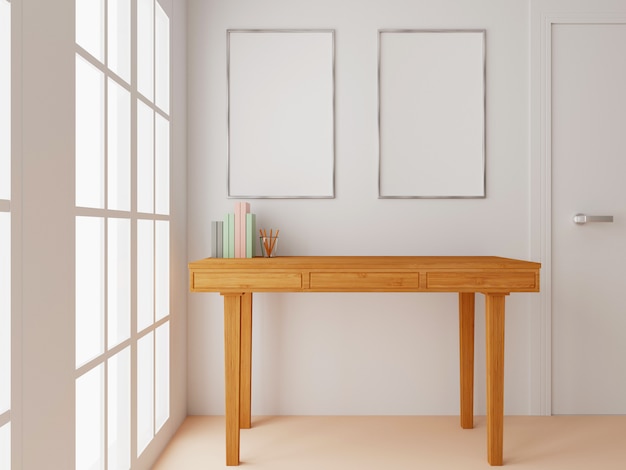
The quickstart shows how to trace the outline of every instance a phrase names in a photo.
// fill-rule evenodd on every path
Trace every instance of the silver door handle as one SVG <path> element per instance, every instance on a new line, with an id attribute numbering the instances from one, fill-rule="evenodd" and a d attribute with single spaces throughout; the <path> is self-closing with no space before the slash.
<path id="1" fill-rule="evenodd" d="M 589 222 L 613 222 L 613 216 L 598 216 L 594 215 L 576 214 L 573 219 L 576 224 L 585 224 Z"/>

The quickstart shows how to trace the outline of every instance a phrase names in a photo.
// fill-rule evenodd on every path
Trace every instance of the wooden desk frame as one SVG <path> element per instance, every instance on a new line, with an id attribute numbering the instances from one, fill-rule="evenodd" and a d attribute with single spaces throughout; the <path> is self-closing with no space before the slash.
<path id="1" fill-rule="evenodd" d="M 240 429 L 251 428 L 252 292 L 456 292 L 459 296 L 460 388 L 460 424 L 463 429 L 473 428 L 474 344 L 475 293 L 483 293 L 486 298 L 487 454 L 489 465 L 500 466 L 503 462 L 504 373 L 504 343 L 505 297 L 512 292 L 539 292 L 540 263 L 496 257 L 396 257 L 357 256 L 353 257 L 291 257 L 240 259 L 208 258 L 189 263 L 191 292 L 220 292 L 224 300 L 226 429 L 226 465 L 235 466 L 240 464 Z"/>

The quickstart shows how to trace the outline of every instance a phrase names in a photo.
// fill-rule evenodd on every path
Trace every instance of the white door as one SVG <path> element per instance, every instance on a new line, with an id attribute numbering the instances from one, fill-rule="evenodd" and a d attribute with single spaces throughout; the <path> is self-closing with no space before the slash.
<path id="1" fill-rule="evenodd" d="M 552 332 L 552 410 L 554 414 L 626 414 L 626 24 L 557 24 L 552 29 Z M 572 218 L 578 213 L 594 216 L 613 215 L 614 222 L 593 222 L 577 225 Z"/>

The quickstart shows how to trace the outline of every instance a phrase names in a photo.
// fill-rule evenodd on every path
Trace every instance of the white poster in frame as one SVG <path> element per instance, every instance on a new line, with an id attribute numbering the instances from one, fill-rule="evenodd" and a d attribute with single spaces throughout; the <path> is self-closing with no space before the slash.
<path id="1" fill-rule="evenodd" d="M 379 88 L 379 198 L 485 198 L 485 30 L 387 30 L 379 30 L 378 84 Z"/>
<path id="2" fill-rule="evenodd" d="M 291 29 L 287 30 L 227 30 L 228 82 L 228 196 L 240 198 L 334 198 L 334 157 L 335 149 L 334 126 L 334 30 Z"/>

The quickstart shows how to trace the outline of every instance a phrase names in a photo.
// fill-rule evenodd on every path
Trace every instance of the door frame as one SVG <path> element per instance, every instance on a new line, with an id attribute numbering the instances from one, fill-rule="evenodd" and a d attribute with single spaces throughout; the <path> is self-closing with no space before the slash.
<path id="1" fill-rule="evenodd" d="M 614 13 L 585 12 L 556 12 L 548 9 L 558 2 L 562 8 L 564 2 L 535 0 L 531 5 L 531 108 L 530 136 L 531 140 L 530 171 L 530 258 L 542 262 L 541 285 L 541 293 L 533 298 L 531 307 L 533 314 L 531 324 L 531 387 L 530 410 L 531 414 L 552 415 L 552 132 L 552 29 L 554 25 L 565 24 L 626 24 L 626 11 Z M 597 9 L 603 5 L 590 5 L 588 9 Z"/>

